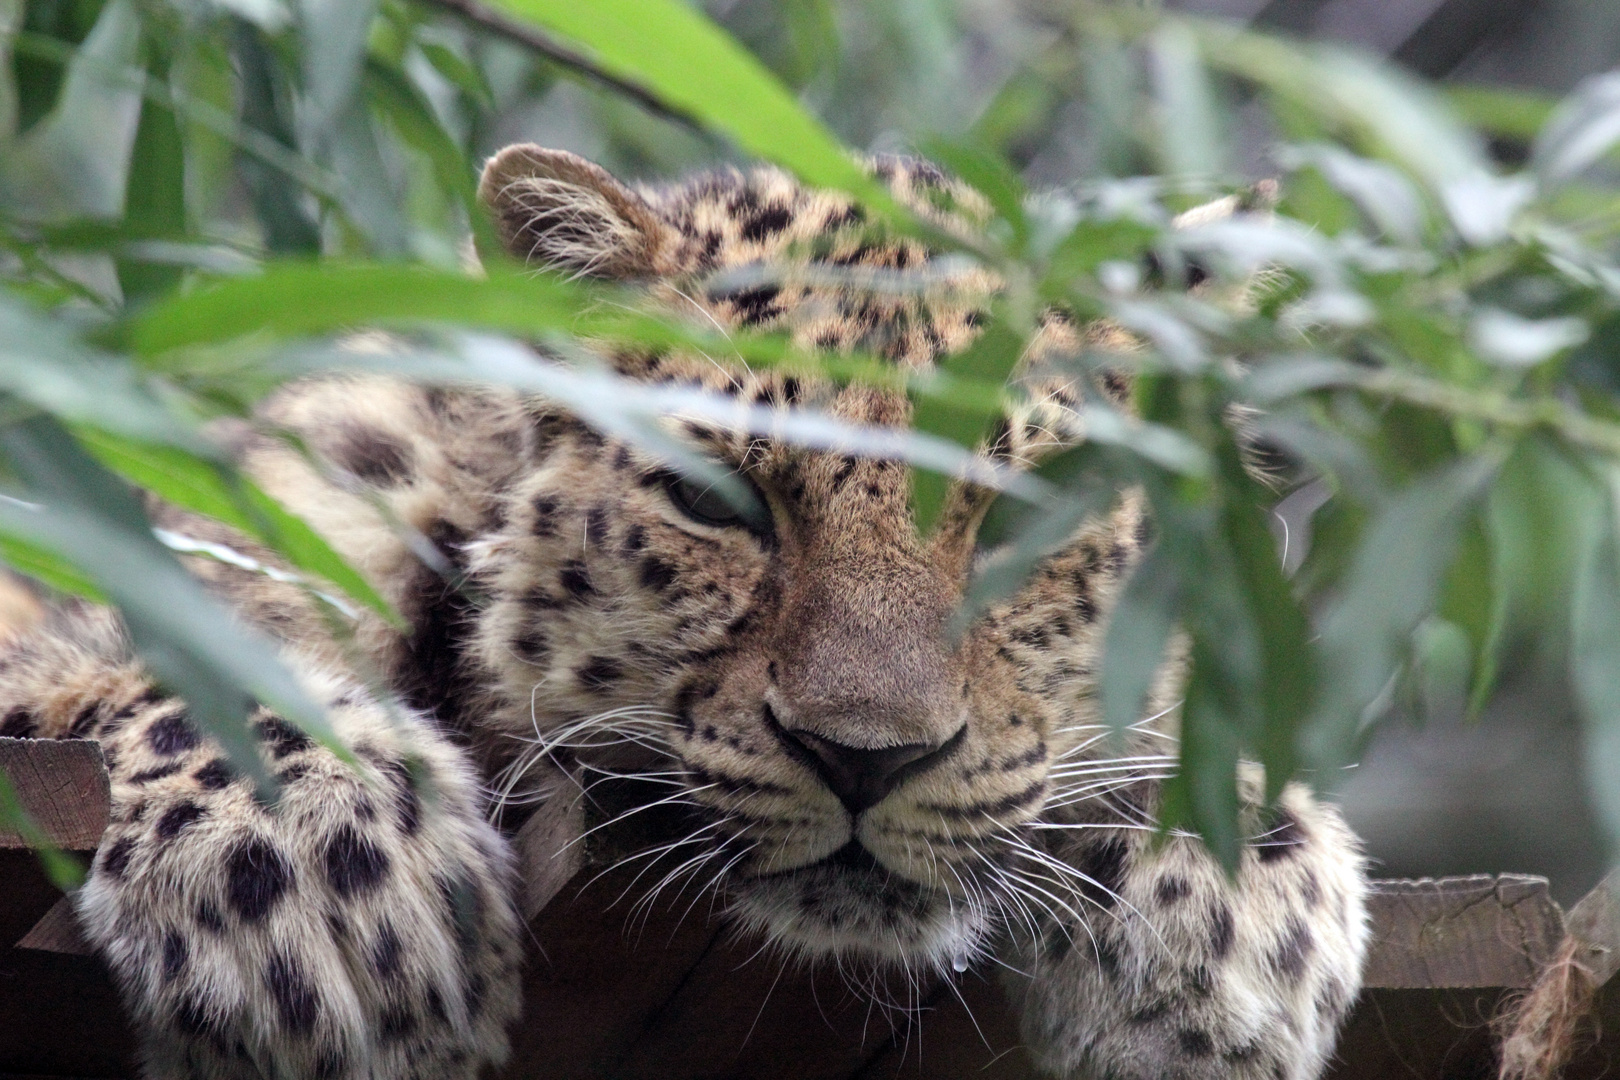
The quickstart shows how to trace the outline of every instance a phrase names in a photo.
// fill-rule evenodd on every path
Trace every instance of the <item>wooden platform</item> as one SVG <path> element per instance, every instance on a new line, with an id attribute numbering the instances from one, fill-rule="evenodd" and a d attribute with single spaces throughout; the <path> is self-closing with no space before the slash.
<path id="1" fill-rule="evenodd" d="M 1035 1075 L 993 981 L 971 972 L 951 982 L 854 988 L 838 970 L 789 967 L 713 919 L 706 899 L 689 894 L 665 897 L 649 909 L 632 910 L 640 887 L 634 866 L 603 873 L 611 843 L 566 844 L 587 825 L 572 806 L 532 818 L 517 838 L 527 873 L 524 901 L 532 932 L 525 982 L 525 1015 L 514 1031 L 514 1058 L 500 1076 L 514 1080 L 891 1080 L 1033 1080 Z M 1528 985 L 1568 929 L 1589 946 L 1591 965 L 1606 978 L 1620 963 L 1620 908 L 1607 882 L 1566 916 L 1549 897 L 1544 879 L 1509 875 L 1377 883 L 1372 905 L 1376 942 L 1367 970 L 1367 986 L 1345 1031 L 1332 1077 L 1358 1080 L 1495 1077 L 1488 1024 L 1504 994 Z M 84 947 L 67 905 L 44 877 L 24 838 L 0 830 L 0 941 L 16 944 L 0 954 L 0 1077 L 134 1078 L 133 1043 L 105 968 Z M 74 852 L 89 853 L 106 822 L 106 778 L 95 744 L 0 739 L 0 760 L 51 841 Z M 1606 1033 L 1566 1074 L 1574 1080 L 1600 1076 L 1620 1054 L 1620 992 L 1608 986 L 1599 997 Z"/>

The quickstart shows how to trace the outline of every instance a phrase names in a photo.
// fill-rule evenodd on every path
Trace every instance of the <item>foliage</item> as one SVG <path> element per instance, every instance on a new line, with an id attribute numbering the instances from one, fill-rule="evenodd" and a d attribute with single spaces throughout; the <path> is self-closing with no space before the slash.
<path id="1" fill-rule="evenodd" d="M 1236 761 L 1261 761 L 1271 791 L 1300 773 L 1330 785 L 1392 701 L 1462 684 L 1476 710 L 1488 697 L 1504 648 L 1530 632 L 1566 664 L 1585 715 L 1593 799 L 1620 840 L 1620 261 L 1620 191 L 1608 159 L 1620 136 L 1620 75 L 1595 78 L 1558 106 L 1501 91 L 1440 93 L 1363 55 L 1130 8 L 1071 5 L 1022 43 L 1001 41 L 990 79 L 963 91 L 928 66 L 951 61 L 950 5 L 920 0 L 839 8 L 822 0 L 716 4 L 757 53 L 675 0 L 161 0 L 0 0 L 0 554 L 55 589 L 117 602 L 147 663 L 250 768 L 243 692 L 323 736 L 324 718 L 260 642 L 192 583 L 143 517 L 130 482 L 266 541 L 342 621 L 386 604 L 311 531 L 234 471 L 204 429 L 297 375 L 367 363 L 431 382 L 496 382 L 544 395 L 692 470 L 709 469 L 659 423 L 673 409 L 913 463 L 918 527 L 928 528 L 948 474 L 1002 487 L 999 545 L 968 594 L 971 607 L 1004 595 L 1111 490 L 1136 484 L 1151 500 L 1159 537 L 1112 619 L 1100 682 L 1107 717 L 1130 723 L 1176 625 L 1191 642 L 1180 775 L 1168 788 L 1167 821 L 1197 828 L 1226 860 L 1236 853 Z M 867 199 L 892 228 L 917 232 L 995 270 L 1006 284 L 978 345 L 929 376 L 905 376 L 870 359 L 805 356 L 769 334 L 715 339 L 608 286 L 527 276 L 493 259 L 481 279 L 461 269 L 462 237 L 489 231 L 473 200 L 477 161 L 528 117 L 542 127 L 586 111 L 601 157 L 617 168 L 676 168 L 714 157 L 764 158 Z M 1116 321 L 1142 338 L 1140 352 L 1066 358 L 1077 376 L 1109 364 L 1136 372 L 1137 418 L 1090 406 L 1088 442 L 1024 477 L 976 466 L 969 451 L 1020 388 L 1009 377 L 1039 312 L 1052 304 Z M 813 414 L 757 415 L 687 392 L 618 386 L 568 344 L 579 334 L 692 347 L 904 387 L 916 401 L 916 435 L 856 429 Z M 931 233 L 863 179 L 841 140 L 913 147 L 941 160 L 988 196 L 995 218 L 976 241 Z M 1247 190 L 1230 151 L 1241 103 L 1276 135 L 1282 197 L 1278 207 L 1176 231 L 1172 215 L 1221 192 Z M 1244 467 L 1249 436 L 1287 462 L 1279 481 L 1328 489 L 1303 565 L 1289 579 L 1273 541 L 1272 492 Z M 384 359 L 332 348 L 334 338 L 359 324 L 405 330 L 412 347 Z M 860 67 L 856 54 L 906 20 L 943 42 Z M 1508 170 L 1490 158 L 1482 132 L 1531 143 L 1526 165 Z M 1058 187 L 1025 187 L 1050 167 L 1054 146 L 1085 168 Z M 548 341 L 558 359 L 540 359 L 518 340 Z"/>

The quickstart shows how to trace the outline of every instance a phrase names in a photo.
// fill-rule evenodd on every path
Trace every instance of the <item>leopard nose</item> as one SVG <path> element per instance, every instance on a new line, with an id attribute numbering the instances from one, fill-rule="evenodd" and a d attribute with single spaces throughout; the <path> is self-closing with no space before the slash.
<path id="1" fill-rule="evenodd" d="M 783 729 L 782 734 L 796 746 L 808 752 L 808 760 L 834 794 L 854 816 L 880 802 L 905 778 L 925 767 L 959 740 L 966 727 L 944 743 L 915 743 L 874 749 L 854 747 L 806 731 Z"/>

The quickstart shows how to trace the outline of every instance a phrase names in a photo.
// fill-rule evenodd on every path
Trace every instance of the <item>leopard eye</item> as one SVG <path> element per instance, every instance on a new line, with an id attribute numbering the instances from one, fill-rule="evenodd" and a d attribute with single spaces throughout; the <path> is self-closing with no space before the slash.
<path id="1" fill-rule="evenodd" d="M 768 515 L 762 498 L 749 482 L 739 476 L 733 475 L 743 487 L 740 493 L 753 505 L 739 505 L 738 492 L 723 492 L 718 485 L 701 478 L 691 478 L 672 474 L 665 480 L 665 488 L 673 504 L 694 521 L 714 527 L 738 527 L 757 532 L 768 528 Z"/>

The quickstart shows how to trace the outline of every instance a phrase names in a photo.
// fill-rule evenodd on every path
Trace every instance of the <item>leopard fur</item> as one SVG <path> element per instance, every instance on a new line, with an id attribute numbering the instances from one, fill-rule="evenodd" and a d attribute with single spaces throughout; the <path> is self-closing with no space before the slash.
<path id="1" fill-rule="evenodd" d="M 1357 987 L 1366 938 L 1362 857 L 1336 812 L 1294 784 L 1269 808 L 1244 779 L 1250 843 L 1230 880 L 1195 838 L 1155 836 L 1156 783 L 1173 761 L 1179 663 L 1171 659 L 1123 748 L 1104 738 L 1096 700 L 1096 662 L 1112 599 L 1152 533 L 1134 493 L 1081 529 L 1016 596 L 989 609 L 957 640 L 946 631 L 975 557 L 975 532 L 993 493 L 957 482 L 929 536 L 912 525 L 906 468 L 686 421 L 684 435 L 754 486 L 770 520 L 727 518 L 645 452 L 516 392 L 430 388 L 371 374 L 303 381 L 268 399 L 253 424 L 223 432 L 250 476 L 321 531 L 405 616 L 406 632 L 362 616 L 355 660 L 306 591 L 231 564 L 193 557 L 189 566 L 282 650 L 360 761 L 355 769 L 263 709 L 254 719 L 282 796 L 268 806 L 137 667 L 113 617 L 69 607 L 0 655 L 0 734 L 101 740 L 113 775 L 114 820 L 76 905 L 143 1027 L 149 1077 L 468 1077 L 504 1056 L 521 950 L 506 841 L 485 819 L 487 784 L 521 791 L 541 768 L 662 778 L 700 824 L 687 839 L 737 924 L 811 960 L 835 955 L 938 971 L 998 959 L 1030 1048 L 1044 1069 L 1064 1077 L 1308 1080 L 1320 1074 Z M 876 236 L 848 197 L 804 188 L 776 170 L 715 172 L 674 186 L 632 188 L 576 156 L 522 145 L 491 160 L 481 190 L 510 249 L 536 266 L 639 284 L 652 301 L 711 326 L 779 330 L 810 349 L 871 353 L 918 371 L 972 342 L 995 280 L 959 266 L 926 293 L 852 287 L 849 276 L 929 268 L 937 256 L 919 240 Z M 818 408 L 851 423 L 903 427 L 911 414 L 904 395 L 675 351 L 597 349 L 620 374 L 773 406 Z M 987 456 L 1023 465 L 1085 436 L 1076 407 L 1090 390 L 1039 372 L 1041 355 L 1096 337 L 1129 348 L 1119 332 L 1050 316 L 1030 352 L 1030 403 L 988 441 Z M 883 161 L 874 170 L 898 196 L 945 228 L 971 228 L 982 212 L 976 196 L 923 162 Z M 223 527 L 154 501 L 155 524 L 274 564 L 273 555 Z M 359 675 L 378 675 L 392 696 L 379 697 Z"/>

